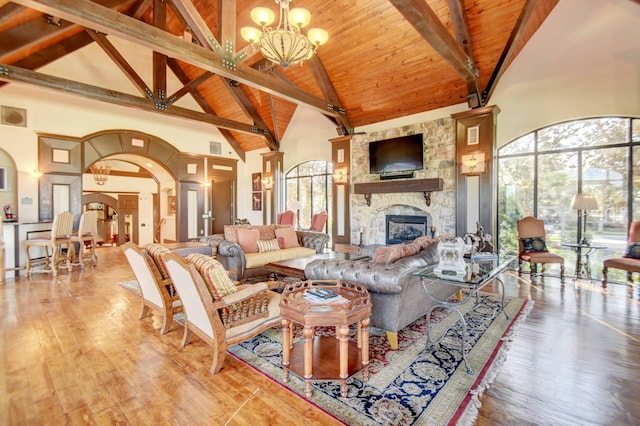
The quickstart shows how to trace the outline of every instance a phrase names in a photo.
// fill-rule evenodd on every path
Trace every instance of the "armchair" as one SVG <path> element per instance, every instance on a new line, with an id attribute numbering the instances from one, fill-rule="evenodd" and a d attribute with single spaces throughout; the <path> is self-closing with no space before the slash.
<path id="1" fill-rule="evenodd" d="M 558 255 L 549 252 L 546 246 L 546 235 L 543 221 L 534 217 L 529 216 L 517 221 L 517 232 L 519 252 L 518 256 L 519 260 L 518 273 L 522 274 L 522 263 L 527 261 L 530 265 L 530 275 L 532 279 L 537 275 L 537 265 L 542 264 L 541 275 L 544 275 L 546 264 L 560 264 L 560 273 L 561 283 L 564 283 L 565 271 L 564 258 Z"/>
<path id="2" fill-rule="evenodd" d="M 278 214 L 277 217 L 277 224 L 282 225 L 290 225 L 295 227 L 296 225 L 296 214 L 295 212 L 291 210 L 286 211 Z"/>
<path id="3" fill-rule="evenodd" d="M 624 256 L 620 258 L 614 258 L 606 259 L 603 263 L 603 275 L 602 286 L 606 287 L 608 280 L 608 269 L 611 268 L 623 270 L 627 272 L 627 278 L 628 284 L 633 285 L 633 273 L 640 273 L 640 258 L 637 257 L 640 250 L 640 221 L 635 221 L 630 224 L 628 239 L 628 245 L 627 250 Z"/>
<path id="4" fill-rule="evenodd" d="M 324 232 L 324 228 L 327 221 L 328 215 L 326 211 L 322 211 L 322 212 L 312 215 L 311 224 L 311 230 L 313 230 L 317 232 Z"/>
<path id="5" fill-rule="evenodd" d="M 280 295 L 269 290 L 266 283 L 238 286 L 237 290 L 212 301 L 213 292 L 205 283 L 204 277 L 212 278 L 215 274 L 199 272 L 194 264 L 174 253 L 164 253 L 162 259 L 184 304 L 185 324 L 185 331 L 182 342 L 184 348 L 195 334 L 213 348 L 213 360 L 210 372 L 215 375 L 222 367 L 226 356 L 226 348 L 252 337 L 280 323 Z"/>
<path id="6" fill-rule="evenodd" d="M 170 328 L 175 314 L 183 311 L 182 303 L 177 295 L 171 294 L 173 290 L 172 284 L 170 279 L 162 277 L 154 261 L 146 251 L 141 249 L 135 244 L 130 241 L 122 245 L 122 249 L 139 284 L 141 291 L 141 295 L 142 307 L 139 319 L 146 317 L 152 309 L 161 313 L 163 317 L 160 333 L 164 334 L 168 332 Z"/>

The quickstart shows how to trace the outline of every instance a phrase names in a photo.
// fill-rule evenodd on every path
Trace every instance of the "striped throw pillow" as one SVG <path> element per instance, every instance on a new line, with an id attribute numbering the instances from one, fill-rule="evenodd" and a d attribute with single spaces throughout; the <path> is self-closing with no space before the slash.
<path id="1" fill-rule="evenodd" d="M 166 253 L 171 251 L 167 248 L 158 244 L 149 244 L 145 246 L 146 252 L 151 256 L 159 271 L 163 280 L 169 278 L 169 275 L 167 271 L 163 261 L 160 254 Z"/>
<path id="2" fill-rule="evenodd" d="M 268 240 L 258 240 L 257 243 L 259 253 L 266 252 L 280 250 L 280 245 L 279 247 L 278 239 L 272 239 Z"/>
<path id="3" fill-rule="evenodd" d="M 192 253 L 185 258 L 188 262 L 192 263 L 200 274 L 208 288 L 211 295 L 214 300 L 218 300 L 237 291 L 236 285 L 229 277 L 222 264 L 210 256 L 198 253 Z"/>

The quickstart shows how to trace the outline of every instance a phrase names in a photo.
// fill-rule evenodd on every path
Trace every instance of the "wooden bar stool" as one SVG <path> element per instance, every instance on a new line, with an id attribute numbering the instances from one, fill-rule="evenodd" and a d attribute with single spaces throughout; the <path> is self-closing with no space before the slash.
<path id="1" fill-rule="evenodd" d="M 56 214 L 52 226 L 50 238 L 38 238 L 25 240 L 24 246 L 26 257 L 26 270 L 28 278 L 34 272 L 49 272 L 56 276 L 59 268 L 65 268 L 70 272 L 72 269 L 71 260 L 74 256 L 74 249 L 71 240 L 71 236 L 73 229 L 73 223 L 74 215 L 68 211 Z M 32 259 L 30 255 L 30 247 L 44 247 L 44 259 Z M 32 267 L 44 265 L 43 270 L 33 270 Z M 49 249 L 51 249 L 51 257 L 49 254 Z"/>
<path id="2" fill-rule="evenodd" d="M 94 210 L 89 210 L 82 214 L 80 219 L 78 231 L 70 237 L 72 243 L 79 243 L 79 249 L 74 264 L 78 264 L 81 268 L 85 268 L 85 259 L 91 262 L 94 267 L 97 263 L 97 257 L 95 253 L 97 234 L 97 229 L 98 211 Z"/>

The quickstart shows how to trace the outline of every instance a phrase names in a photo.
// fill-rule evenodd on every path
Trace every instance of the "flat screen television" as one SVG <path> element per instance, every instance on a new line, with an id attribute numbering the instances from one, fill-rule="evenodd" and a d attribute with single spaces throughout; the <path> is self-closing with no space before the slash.
<path id="1" fill-rule="evenodd" d="M 369 152 L 370 174 L 381 174 L 419 170 L 423 170 L 423 134 L 418 134 L 405 136 L 373 142 L 369 143 Z"/>

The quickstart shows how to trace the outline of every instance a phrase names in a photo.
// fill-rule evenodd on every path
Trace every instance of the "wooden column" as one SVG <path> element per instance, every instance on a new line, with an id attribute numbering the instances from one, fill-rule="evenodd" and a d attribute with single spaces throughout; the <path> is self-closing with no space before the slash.
<path id="1" fill-rule="evenodd" d="M 496 106 L 489 106 L 451 115 L 456 121 L 456 159 L 457 165 L 456 188 L 456 235 L 461 236 L 468 232 L 476 232 L 476 221 L 482 225 L 485 231 L 494 236 L 497 235 L 497 210 L 496 172 L 494 164 L 496 134 L 495 130 L 497 116 L 501 110 Z"/>
<path id="2" fill-rule="evenodd" d="M 334 175 L 332 187 L 333 192 L 332 205 L 332 219 L 331 223 L 332 243 L 350 243 L 350 196 L 351 192 L 350 153 L 350 144 L 352 136 L 349 135 L 329 140 L 332 144 L 332 159 Z"/>
<path id="3" fill-rule="evenodd" d="M 263 206 L 263 224 L 275 224 L 278 212 L 284 211 L 284 186 L 283 159 L 284 153 L 275 151 L 261 154 L 263 157 L 263 170 L 262 175 L 263 183 L 262 188 Z M 266 188 L 264 182 L 268 180 L 271 182 L 271 189 Z"/>

